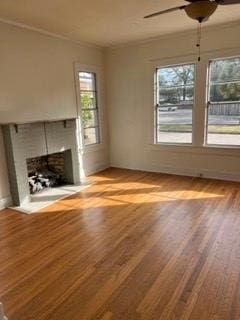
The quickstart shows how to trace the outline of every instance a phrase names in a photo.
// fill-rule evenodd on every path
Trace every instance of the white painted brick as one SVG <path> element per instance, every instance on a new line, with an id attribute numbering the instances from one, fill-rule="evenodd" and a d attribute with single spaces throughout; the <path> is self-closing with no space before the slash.
<path id="1" fill-rule="evenodd" d="M 35 123 L 18 125 L 17 128 L 12 124 L 10 128 L 13 151 L 14 163 L 18 188 L 15 188 L 19 193 L 21 200 L 25 202 L 29 201 L 29 190 L 27 178 L 27 172 L 26 159 L 37 157 L 48 154 L 60 152 L 71 149 L 72 153 L 74 179 L 75 183 L 80 183 L 80 178 L 77 141 L 76 132 L 76 120 L 68 120 L 64 125 L 63 121 L 44 123 Z M 45 137 L 47 137 L 47 142 L 45 138 Z"/>

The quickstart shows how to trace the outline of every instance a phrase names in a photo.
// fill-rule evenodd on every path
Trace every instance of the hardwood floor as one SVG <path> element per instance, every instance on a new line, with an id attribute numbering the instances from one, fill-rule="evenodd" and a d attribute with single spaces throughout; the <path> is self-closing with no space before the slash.
<path id="1" fill-rule="evenodd" d="M 95 184 L 78 194 L 56 203 L 41 212 L 29 216 L 6 210 L 0 213 L 0 299 L 4 304 L 9 320 L 82 320 L 86 319 L 109 320 L 159 319 L 164 320 L 240 320 L 240 184 L 236 183 L 115 169 L 110 169 L 91 177 Z"/>

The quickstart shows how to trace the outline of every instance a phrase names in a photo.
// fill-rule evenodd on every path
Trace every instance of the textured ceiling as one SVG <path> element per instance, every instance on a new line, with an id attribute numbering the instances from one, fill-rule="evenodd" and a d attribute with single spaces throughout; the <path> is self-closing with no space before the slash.
<path id="1" fill-rule="evenodd" d="M 196 23 L 187 17 L 183 11 L 171 13 L 148 20 L 144 20 L 142 16 L 156 11 L 174 6 L 185 4 L 186 2 L 182 0 L 97 0 L 23 0 L 19 1 L 7 0 L 0 1 L 0 18 L 24 24 L 29 26 L 67 37 L 73 40 L 82 41 L 103 46 L 109 46 L 156 37 L 165 34 L 188 30 L 192 29 L 196 27 Z M 240 4 L 226 7 L 220 6 L 207 24 L 214 25 L 239 20 L 240 22 Z"/>

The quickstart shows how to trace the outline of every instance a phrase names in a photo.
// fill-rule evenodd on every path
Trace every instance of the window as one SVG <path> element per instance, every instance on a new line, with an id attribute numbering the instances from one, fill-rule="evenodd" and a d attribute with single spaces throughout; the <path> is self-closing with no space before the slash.
<path id="1" fill-rule="evenodd" d="M 156 112 L 155 116 L 156 122 L 156 143 L 192 143 L 192 114 L 194 102 L 195 64 L 183 64 L 185 65 L 170 66 L 156 69 L 156 92 L 155 96 L 156 100 Z"/>
<path id="2" fill-rule="evenodd" d="M 240 145 L 240 58 L 229 58 L 231 59 L 214 60 L 210 62 L 209 72 L 208 109 L 207 138 L 207 143 L 215 145 Z"/>
<path id="3" fill-rule="evenodd" d="M 97 101 L 96 75 L 95 73 L 89 72 L 79 72 L 80 96 L 81 114 L 83 134 L 84 146 L 96 144 L 100 142 L 99 127 L 99 121 Z"/>

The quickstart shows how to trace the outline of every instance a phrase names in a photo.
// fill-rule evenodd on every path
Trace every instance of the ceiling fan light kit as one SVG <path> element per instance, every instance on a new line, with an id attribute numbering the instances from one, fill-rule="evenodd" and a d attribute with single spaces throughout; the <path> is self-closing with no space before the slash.
<path id="1" fill-rule="evenodd" d="M 175 11 L 184 10 L 189 17 L 193 19 L 200 21 L 198 22 L 203 22 L 207 20 L 215 11 L 217 9 L 218 5 L 225 6 L 231 5 L 240 4 L 240 0 L 184 0 L 189 3 L 189 4 L 167 9 L 165 10 L 156 12 L 148 15 L 143 18 L 151 18 L 160 15 L 173 12 Z M 201 21 L 198 20 L 200 19 Z"/>
<path id="2" fill-rule="evenodd" d="M 201 23 L 207 21 L 211 15 L 215 12 L 218 6 L 217 2 L 213 1 L 196 1 L 186 6 L 184 9 L 187 15 L 191 18 Z"/>

